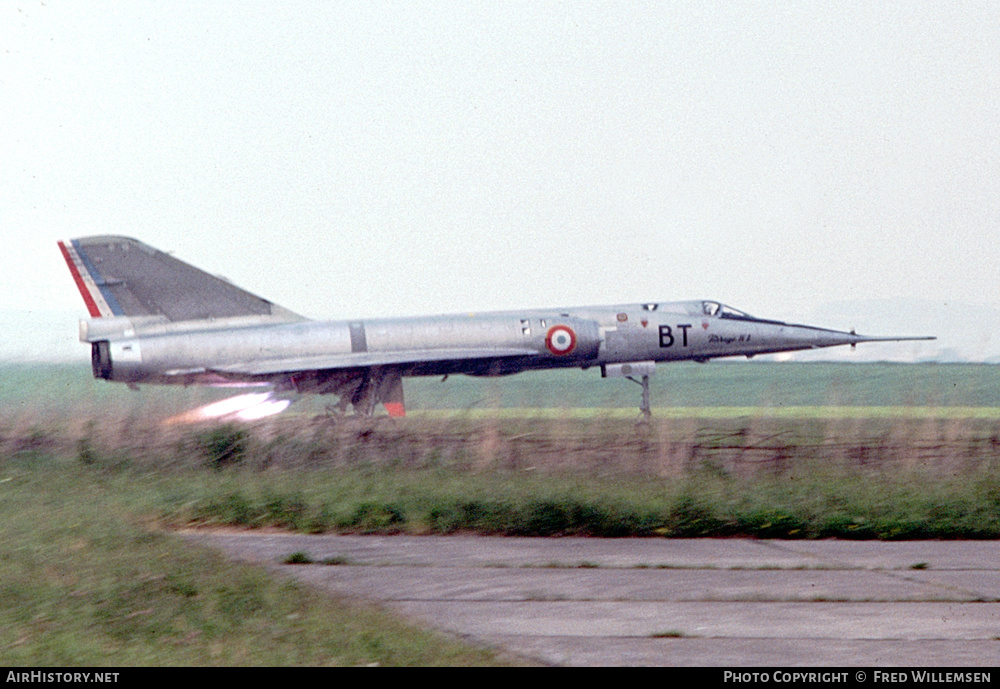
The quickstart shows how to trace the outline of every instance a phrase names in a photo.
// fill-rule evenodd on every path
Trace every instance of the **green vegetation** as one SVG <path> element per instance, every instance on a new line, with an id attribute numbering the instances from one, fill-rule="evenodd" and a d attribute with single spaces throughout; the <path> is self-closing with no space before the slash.
<path id="1" fill-rule="evenodd" d="M 241 476 L 221 487 L 200 483 L 182 504 L 160 505 L 165 519 L 173 525 L 237 526 L 245 528 L 278 527 L 313 533 L 323 532 L 441 534 L 464 532 L 511 536 L 582 535 L 608 537 L 627 536 L 896 539 L 951 538 L 1000 539 L 1000 477 L 996 469 L 929 481 L 927 475 L 911 473 L 893 478 L 862 473 L 831 472 L 816 465 L 807 475 L 742 479 L 718 475 L 716 470 L 699 470 L 676 482 L 624 477 L 611 483 L 603 479 L 571 479 L 565 476 L 473 475 L 459 478 L 404 469 L 315 471 L 302 478 L 270 474 Z"/>
<path id="2" fill-rule="evenodd" d="M 231 424 L 227 425 L 212 426 L 197 434 L 195 438 L 198 452 L 202 455 L 209 466 L 218 470 L 230 466 L 241 464 L 246 456 L 250 435 L 246 429 Z"/>
<path id="3" fill-rule="evenodd" d="M 691 638 L 691 635 L 685 634 L 684 632 L 677 630 L 667 630 L 660 632 L 654 632 L 649 635 L 650 638 Z"/>
<path id="4" fill-rule="evenodd" d="M 642 429 L 625 420 L 434 420 L 317 421 L 280 417 L 264 424 L 186 429 L 125 422 L 115 431 L 83 424 L 79 431 L 31 426 L 6 433 L 7 467 L 37 465 L 58 475 L 72 465 L 77 476 L 98 478 L 114 494 L 141 500 L 140 515 L 170 528 L 197 526 L 271 527 L 306 532 L 532 535 L 806 538 L 1000 538 L 1000 423 L 979 419 L 736 419 L 662 420 Z"/>

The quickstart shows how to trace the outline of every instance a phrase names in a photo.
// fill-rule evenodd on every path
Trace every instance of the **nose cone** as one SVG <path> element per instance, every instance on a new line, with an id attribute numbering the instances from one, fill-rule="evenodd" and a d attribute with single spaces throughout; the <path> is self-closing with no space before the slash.
<path id="1" fill-rule="evenodd" d="M 830 347 L 844 345 L 853 345 L 866 342 L 890 342 L 924 340 L 935 340 L 935 337 L 887 336 L 872 336 L 858 335 L 853 331 L 847 332 L 802 325 L 784 324 L 777 327 L 777 332 L 773 333 L 773 344 L 782 349 L 774 351 L 788 351 Z"/>
<path id="2" fill-rule="evenodd" d="M 853 331 L 842 331 L 808 325 L 788 323 L 783 321 L 758 318 L 715 302 L 700 302 L 705 315 L 701 324 L 704 332 L 695 331 L 695 346 L 698 350 L 692 358 L 700 360 L 723 356 L 744 355 L 751 357 L 755 355 L 832 347 L 869 342 L 892 342 L 937 339 L 933 337 L 890 336 L 872 336 L 860 335 Z"/>
<path id="3" fill-rule="evenodd" d="M 766 328 L 766 332 L 762 334 L 769 351 L 793 351 L 829 347 L 848 344 L 854 344 L 860 339 L 857 335 L 847 332 L 826 329 L 803 325 L 789 324 L 774 324 Z"/>

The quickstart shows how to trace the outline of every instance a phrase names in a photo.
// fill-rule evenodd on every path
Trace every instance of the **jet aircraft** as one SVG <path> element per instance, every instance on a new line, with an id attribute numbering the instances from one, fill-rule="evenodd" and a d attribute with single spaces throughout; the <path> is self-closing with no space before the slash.
<path id="1" fill-rule="evenodd" d="M 759 318 L 710 299 L 419 317 L 318 321 L 307 319 L 137 240 L 118 236 L 92 236 L 57 243 L 91 316 L 80 321 L 80 341 L 90 344 L 94 378 L 126 383 L 269 387 L 275 393 L 338 395 L 338 410 L 370 417 L 380 403 L 391 416 L 405 416 L 403 378 L 410 376 L 497 376 L 532 370 L 566 368 L 598 369 L 603 377 L 627 377 L 643 386 L 641 413 L 650 416 L 649 379 L 659 362 L 690 360 L 702 363 L 717 357 L 747 356 L 879 341 L 926 340 L 934 337 L 877 337 Z"/>

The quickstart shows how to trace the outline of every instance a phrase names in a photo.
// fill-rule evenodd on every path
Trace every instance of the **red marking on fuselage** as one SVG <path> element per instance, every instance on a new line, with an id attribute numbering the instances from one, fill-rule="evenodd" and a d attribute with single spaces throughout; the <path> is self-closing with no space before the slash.
<path id="1" fill-rule="evenodd" d="M 384 405 L 390 417 L 405 417 L 405 407 L 403 403 L 397 402 L 383 402 Z"/>
<path id="2" fill-rule="evenodd" d="M 66 246 L 63 241 L 58 241 L 58 245 L 87 307 L 88 311 L 93 318 L 101 317 L 101 313 L 86 284 Z"/>

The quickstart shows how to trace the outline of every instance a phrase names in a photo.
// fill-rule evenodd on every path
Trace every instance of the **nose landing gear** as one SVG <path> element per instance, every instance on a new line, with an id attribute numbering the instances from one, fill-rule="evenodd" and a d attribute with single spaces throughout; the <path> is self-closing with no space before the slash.
<path id="1" fill-rule="evenodd" d="M 624 376 L 629 380 L 642 386 L 642 395 L 640 407 L 641 416 L 638 421 L 640 423 L 648 423 L 651 418 L 650 396 L 649 385 L 649 375 L 642 375 L 641 380 L 637 380 L 631 376 Z"/>

